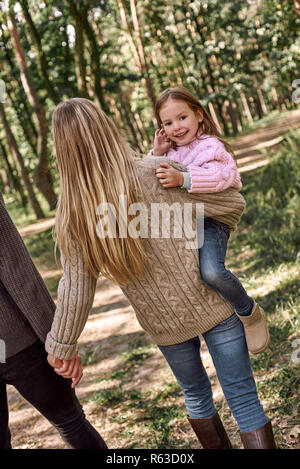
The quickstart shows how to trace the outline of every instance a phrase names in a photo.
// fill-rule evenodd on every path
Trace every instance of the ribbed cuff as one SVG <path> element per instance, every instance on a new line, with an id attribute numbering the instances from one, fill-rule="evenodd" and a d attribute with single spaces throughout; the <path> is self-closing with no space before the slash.
<path id="1" fill-rule="evenodd" d="M 182 172 L 183 178 L 184 176 L 184 181 L 182 185 L 182 186 L 179 187 L 183 189 L 189 190 L 191 186 L 191 177 L 189 172 Z"/>
<path id="2" fill-rule="evenodd" d="M 77 344 L 78 343 L 72 344 L 63 344 L 56 341 L 51 337 L 51 333 L 49 332 L 46 339 L 45 346 L 46 351 L 51 354 L 57 358 L 69 360 L 70 359 L 72 359 L 76 352 Z"/>

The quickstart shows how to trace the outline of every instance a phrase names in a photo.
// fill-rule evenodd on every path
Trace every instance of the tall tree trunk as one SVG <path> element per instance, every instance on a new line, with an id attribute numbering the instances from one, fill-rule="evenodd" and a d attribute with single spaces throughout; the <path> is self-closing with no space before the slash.
<path id="1" fill-rule="evenodd" d="M 130 25 L 125 6 L 123 0 L 118 0 L 118 3 L 121 19 L 122 24 L 126 32 L 127 30 L 129 43 L 132 50 L 134 59 L 136 66 L 139 71 L 143 76 L 143 80 L 147 91 L 147 95 L 151 103 L 153 110 L 155 109 L 155 101 L 156 101 L 154 89 L 151 78 L 149 72 L 148 64 L 145 57 L 144 46 L 140 29 L 140 27 L 136 9 L 136 5 L 135 0 L 130 0 L 131 14 L 136 40 L 137 45 L 136 45 Z"/>
<path id="2" fill-rule="evenodd" d="M 81 19 L 81 12 L 77 8 L 75 3 L 71 1 L 70 2 L 66 1 L 69 7 L 74 21 L 75 35 L 75 69 L 77 81 L 78 91 L 79 96 L 89 98 L 89 95 L 87 87 L 86 74 L 86 62 L 84 52 L 84 30 L 83 25 Z M 87 7 L 83 6 L 84 10 L 86 11 Z"/>
<path id="3" fill-rule="evenodd" d="M 0 29 L 3 49 L 5 56 L 5 60 L 0 65 L 2 71 L 10 75 L 14 75 L 14 79 L 11 79 L 9 84 L 6 88 L 7 95 L 10 101 L 11 105 L 14 109 L 18 117 L 21 127 L 28 142 L 34 154 L 36 155 L 36 150 L 37 132 L 32 117 L 32 113 L 29 109 L 28 101 L 18 74 L 14 73 L 16 67 L 12 57 L 12 50 L 2 25 L 0 22 Z M 22 89 L 24 96 L 17 97 Z M 19 105 L 20 99 L 22 102 L 22 110 Z"/>
<path id="4" fill-rule="evenodd" d="M 70 46 L 70 41 L 69 36 L 67 30 L 67 18 L 65 18 L 65 23 L 63 33 L 64 41 L 66 45 L 63 49 L 63 55 L 65 64 L 63 76 L 63 80 L 66 87 L 60 92 L 60 94 L 65 94 L 69 97 L 73 97 L 74 95 L 78 95 L 77 87 L 75 82 L 71 79 L 72 75 L 72 67 L 73 57 L 72 52 Z"/>
<path id="5" fill-rule="evenodd" d="M 31 182 L 21 154 L 20 153 L 16 141 L 8 123 L 6 116 L 4 107 L 2 103 L 0 103 L 0 116 L 5 132 L 7 140 L 13 159 L 18 162 L 23 180 L 27 190 L 29 199 L 34 212 L 37 218 L 44 218 L 45 216 L 34 193 L 33 187 Z"/>
<path id="6" fill-rule="evenodd" d="M 44 196 L 49 204 L 51 210 L 56 207 L 56 196 L 52 186 L 52 179 L 49 171 L 49 167 L 47 143 L 47 138 L 48 128 L 46 118 L 45 110 L 41 104 L 34 88 L 31 82 L 26 62 L 25 56 L 18 33 L 12 8 L 7 11 L 7 23 L 11 36 L 16 56 L 20 69 L 20 74 L 23 87 L 29 101 L 34 111 L 37 120 L 38 136 L 37 146 L 38 164 L 35 175 L 36 183 L 37 187 Z"/>
<path id="7" fill-rule="evenodd" d="M 241 98 L 244 110 L 244 112 L 250 124 L 254 123 L 253 122 L 253 119 L 248 103 L 246 96 L 244 92 L 241 93 Z"/>
<path id="8" fill-rule="evenodd" d="M 231 103 L 231 99 L 228 99 L 226 103 L 227 105 L 227 111 L 230 117 L 231 122 L 232 126 L 233 133 L 238 133 L 241 129 L 237 114 L 232 102 Z"/>
<path id="9" fill-rule="evenodd" d="M 278 96 L 277 91 L 274 85 L 272 83 L 272 89 L 271 87 L 272 92 L 273 106 L 273 107 L 277 107 L 275 108 L 280 111 L 280 107 L 279 100 Z"/>
<path id="10" fill-rule="evenodd" d="M 127 15 L 123 0 L 118 0 L 118 3 L 121 19 L 122 24 L 126 32 L 127 30 L 129 43 L 132 51 L 135 63 L 136 66 L 138 71 L 142 72 L 142 66 L 141 61 L 138 50 L 134 41 L 133 35 L 132 32 Z"/>
<path id="11" fill-rule="evenodd" d="M 7 169 L 10 179 L 15 190 L 15 191 L 19 193 L 20 195 L 22 206 L 26 209 L 28 201 L 23 189 L 23 187 L 18 177 L 15 176 L 13 167 L 12 166 L 9 160 L 6 149 L 3 143 L 0 140 L 0 149 L 2 153 Z"/>
<path id="12" fill-rule="evenodd" d="M 254 73 L 252 76 L 256 87 L 257 93 L 262 111 L 265 116 L 266 114 L 267 116 L 268 112 L 263 95 L 262 90 L 258 81 Z"/>
<path id="13" fill-rule="evenodd" d="M 78 92 L 79 96 L 87 98 L 89 97 L 87 86 L 86 75 L 86 63 L 84 55 L 84 36 L 82 27 L 81 23 L 76 19 L 74 24 L 75 28 L 75 32 L 76 36 L 75 43 L 75 66 L 78 88 Z"/>
<path id="14" fill-rule="evenodd" d="M 222 129 L 216 113 L 213 105 L 210 101 L 208 104 L 209 111 L 213 120 L 217 127 L 217 129 L 221 134 Z"/>
<path id="15" fill-rule="evenodd" d="M 103 111 L 109 114 L 109 108 L 105 100 L 101 82 L 102 74 L 100 63 L 100 50 L 99 50 L 97 38 L 92 26 L 89 21 L 88 16 L 88 6 L 78 9 L 74 0 L 65 0 L 71 11 L 79 20 L 85 33 L 90 45 L 90 58 L 91 74 L 93 82 L 93 88 L 95 93 L 95 97 L 99 106 L 103 109 Z"/>
<path id="16" fill-rule="evenodd" d="M 135 147 L 139 149 L 140 152 L 144 151 L 144 147 L 139 144 L 141 143 L 138 138 L 138 135 L 131 120 L 130 115 L 127 104 L 127 101 L 121 89 L 119 86 L 118 95 L 121 106 L 120 107 L 120 111 L 123 118 L 124 118 L 131 133 L 132 137 Z"/>
<path id="17" fill-rule="evenodd" d="M 212 67 L 209 60 L 209 56 L 205 55 L 205 67 L 203 73 L 204 80 L 207 86 L 212 92 L 216 93 L 218 90 L 218 86 L 214 76 L 213 77 L 213 72 Z M 228 128 L 226 116 L 223 110 L 223 106 L 218 97 L 214 102 L 218 112 L 218 123 L 222 123 L 223 130 L 226 136 L 230 133 Z M 205 43 L 205 39 L 203 31 L 203 26 L 201 23 L 201 18 L 195 17 L 196 30 L 202 42 L 203 48 Z"/>
<path id="18" fill-rule="evenodd" d="M 26 95 L 24 98 L 23 109 L 20 109 L 18 100 L 16 94 L 16 90 L 7 89 L 8 101 L 15 112 L 25 137 L 33 153 L 33 154 L 37 156 L 36 150 L 37 140 L 37 136 L 36 129 L 32 121 L 27 104 Z M 12 87 L 12 84 L 9 85 Z"/>
<path id="19" fill-rule="evenodd" d="M 36 49 L 38 60 L 38 66 L 40 74 L 43 80 L 44 86 L 47 91 L 48 95 L 52 100 L 54 104 L 58 104 L 60 100 L 59 96 L 54 87 L 49 77 L 48 63 L 42 47 L 41 39 L 33 21 L 30 13 L 28 4 L 27 0 L 19 0 L 21 5 L 24 17 L 30 31 L 30 35 L 32 39 Z"/>
<path id="20" fill-rule="evenodd" d="M 135 0 L 130 0 L 130 4 L 132 16 L 133 23 L 136 35 L 138 47 L 139 55 L 141 61 L 142 71 L 145 77 L 147 92 L 149 98 L 151 102 L 153 109 L 155 109 L 155 103 L 156 101 L 155 94 L 151 78 L 149 72 L 148 64 L 146 60 L 143 41 L 141 33 L 139 21 L 136 8 L 136 4 Z"/>

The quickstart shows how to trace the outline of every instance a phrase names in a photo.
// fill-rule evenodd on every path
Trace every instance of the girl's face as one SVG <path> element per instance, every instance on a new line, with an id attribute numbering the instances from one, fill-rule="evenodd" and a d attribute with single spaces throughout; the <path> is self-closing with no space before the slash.
<path id="1" fill-rule="evenodd" d="M 193 111 L 185 101 L 169 99 L 162 107 L 159 113 L 159 116 L 162 122 L 163 127 L 168 138 L 169 138 L 178 145 L 184 145 L 188 144 L 195 139 L 199 128 L 199 123 L 203 121 L 203 115 L 201 111 Z"/>

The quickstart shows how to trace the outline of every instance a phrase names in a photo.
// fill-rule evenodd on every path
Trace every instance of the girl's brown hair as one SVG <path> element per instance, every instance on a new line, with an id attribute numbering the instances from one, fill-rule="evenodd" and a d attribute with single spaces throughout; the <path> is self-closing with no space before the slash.
<path id="1" fill-rule="evenodd" d="M 58 105 L 54 111 L 52 119 L 54 143 L 60 176 L 60 193 L 55 223 L 55 239 L 66 259 L 70 260 L 69 248 L 74 237 L 81 249 L 86 264 L 94 276 L 98 278 L 99 272 L 112 281 L 122 284 L 127 284 L 133 273 L 142 275 L 144 268 L 145 254 L 141 238 L 123 237 L 99 237 L 96 230 L 99 204 L 113 204 L 116 212 L 116 232 L 120 232 L 120 226 L 128 221 L 124 219 L 124 215 L 119 208 L 119 195 L 125 195 L 128 205 L 139 201 L 139 196 L 142 192 L 139 184 L 133 151 L 121 137 L 113 121 L 90 100 L 82 98 L 72 98 Z"/>
<path id="2" fill-rule="evenodd" d="M 215 137 L 222 142 L 225 148 L 233 157 L 236 162 L 236 159 L 232 148 L 229 143 L 224 140 L 217 128 L 217 127 L 213 120 L 209 115 L 200 102 L 190 91 L 183 87 L 170 87 L 163 91 L 159 96 L 157 100 L 155 108 L 155 114 L 159 125 L 163 125 L 159 114 L 161 109 L 166 103 L 170 99 L 181 101 L 185 102 L 194 112 L 201 111 L 203 118 L 202 122 L 198 125 L 202 135 L 203 134 L 210 135 Z"/>

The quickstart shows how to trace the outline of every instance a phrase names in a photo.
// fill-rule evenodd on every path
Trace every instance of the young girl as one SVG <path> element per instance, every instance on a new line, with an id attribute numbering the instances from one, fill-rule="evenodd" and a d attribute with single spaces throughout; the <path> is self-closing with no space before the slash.
<path id="1" fill-rule="evenodd" d="M 187 190 L 192 193 L 210 193 L 223 191 L 230 187 L 239 191 L 242 186 L 241 181 L 231 148 L 221 137 L 214 123 L 196 98 L 187 89 L 179 87 L 167 88 L 159 97 L 156 106 L 156 117 L 162 128 L 156 131 L 154 141 L 153 156 L 165 156 L 182 164 L 187 167 L 188 171 L 184 173 L 177 170 L 165 163 L 155 172 L 164 188 L 170 188 L 178 186 Z M 230 271 L 225 268 L 225 259 L 227 244 L 230 234 L 229 226 L 211 218 L 205 217 L 204 222 L 204 240 L 203 245 L 199 250 L 199 259 L 201 275 L 205 282 L 220 293 L 231 303 L 244 326 L 249 351 L 255 354 L 264 351 L 270 342 L 263 309 L 248 295 L 240 282 Z"/>

